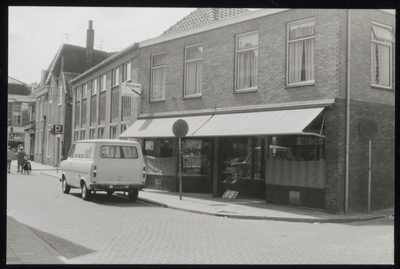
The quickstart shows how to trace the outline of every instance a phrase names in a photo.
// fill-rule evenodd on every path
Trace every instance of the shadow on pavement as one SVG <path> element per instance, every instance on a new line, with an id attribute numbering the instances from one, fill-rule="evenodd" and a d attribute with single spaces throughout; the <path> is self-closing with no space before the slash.
<path id="1" fill-rule="evenodd" d="M 144 203 L 137 200 L 138 201 L 130 201 L 127 196 L 124 197 L 122 193 L 120 194 L 107 195 L 105 192 L 97 192 L 96 194 L 92 195 L 89 201 L 85 201 L 81 198 L 81 194 L 80 192 L 78 193 L 73 193 L 67 194 L 73 196 L 83 201 L 81 202 L 84 203 L 94 203 L 105 206 L 122 207 L 141 207 L 148 206 L 146 207 L 154 206 L 147 203 Z"/>
<path id="2" fill-rule="evenodd" d="M 68 259 L 77 258 L 75 257 L 83 256 L 96 252 L 93 250 L 85 247 L 74 243 L 63 238 L 58 237 L 51 234 L 47 233 L 26 225 L 26 227 L 27 227 L 43 240 L 46 242 L 53 248 L 62 255 Z"/>

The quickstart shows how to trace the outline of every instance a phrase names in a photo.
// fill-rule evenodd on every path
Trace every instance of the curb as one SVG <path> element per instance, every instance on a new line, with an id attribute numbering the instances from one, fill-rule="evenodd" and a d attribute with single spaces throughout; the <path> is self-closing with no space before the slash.
<path id="1" fill-rule="evenodd" d="M 193 213 L 213 216 L 220 217 L 224 217 L 238 219 L 260 220 L 283 221 L 288 222 L 311 223 L 348 223 L 355 222 L 366 221 L 383 218 L 388 216 L 380 216 L 364 218 L 357 218 L 335 219 L 321 219 L 299 218 L 295 218 L 273 217 L 264 216 L 244 215 L 237 215 L 222 213 L 211 213 L 197 210 L 180 208 L 181 207 L 170 206 L 166 204 L 153 200 L 146 198 L 142 198 L 138 197 L 138 200 L 148 203 L 167 208 Z"/>

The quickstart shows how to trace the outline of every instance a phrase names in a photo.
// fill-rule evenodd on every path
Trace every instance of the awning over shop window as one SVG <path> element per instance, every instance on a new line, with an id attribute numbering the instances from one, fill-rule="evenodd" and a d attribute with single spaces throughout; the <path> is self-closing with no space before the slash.
<path id="1" fill-rule="evenodd" d="M 212 136 L 238 136 L 276 134 L 301 134 L 306 127 L 321 113 L 324 108 L 311 108 L 299 109 L 283 110 L 243 113 L 238 113 L 214 115 L 205 125 L 195 132 L 195 136 L 203 137 Z"/>
<path id="2" fill-rule="evenodd" d="M 191 136 L 209 120 L 212 116 L 213 115 L 202 116 L 184 117 L 149 119 L 143 119 L 137 121 L 118 137 L 120 138 L 128 138 L 135 137 L 133 138 L 152 137 L 175 137 L 173 133 L 172 128 L 173 124 L 179 119 L 183 119 L 188 123 L 189 129 L 187 137 Z"/>

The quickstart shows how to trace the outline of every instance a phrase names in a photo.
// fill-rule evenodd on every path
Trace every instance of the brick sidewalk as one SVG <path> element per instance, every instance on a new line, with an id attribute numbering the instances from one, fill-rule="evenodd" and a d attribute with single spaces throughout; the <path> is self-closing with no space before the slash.
<path id="1" fill-rule="evenodd" d="M 6 262 L 8 265 L 15 264 L 62 264 L 67 263 L 67 260 L 29 229 L 24 225 L 20 223 L 12 217 L 7 216 L 7 243 Z"/>

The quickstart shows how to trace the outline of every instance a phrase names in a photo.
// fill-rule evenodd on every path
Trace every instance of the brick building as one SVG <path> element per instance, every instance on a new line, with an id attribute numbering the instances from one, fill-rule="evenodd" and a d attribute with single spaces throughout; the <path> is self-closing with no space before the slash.
<path id="1" fill-rule="evenodd" d="M 394 206 L 394 79 L 395 53 L 394 44 L 395 16 L 380 10 L 335 10 L 331 9 L 265 10 L 250 12 L 222 12 L 226 9 L 198 9 L 172 27 L 159 37 L 136 43 L 111 57 L 72 80 L 74 88 L 73 115 L 74 140 L 97 138 L 118 138 L 138 139 L 142 144 L 148 168 L 147 187 L 178 191 L 178 143 L 172 132 L 172 125 L 179 118 L 186 120 L 190 129 L 182 144 L 183 191 L 208 193 L 220 198 L 227 189 L 238 192 L 238 197 L 250 197 L 265 198 L 266 202 L 296 205 L 322 209 L 332 213 L 372 210 Z M 377 122 L 377 136 L 371 140 L 371 181 L 369 181 L 369 140 L 359 132 L 360 124 L 367 120 Z M 141 97 L 122 96 L 125 81 L 141 84 Z M 230 14 L 219 18 L 218 14 Z M 85 102 L 86 110 L 80 109 Z"/>
<path id="2" fill-rule="evenodd" d="M 69 150 L 71 143 L 72 105 L 72 89 L 71 80 L 91 67 L 101 62 L 108 57 L 110 53 L 93 49 L 94 41 L 94 31 L 92 28 L 92 21 L 89 21 L 89 28 L 87 31 L 87 46 L 83 47 L 67 44 L 62 44 L 54 57 L 47 70 L 42 70 L 42 77 L 38 88 L 35 89 L 37 113 L 36 114 L 34 156 L 35 161 L 40 162 L 44 164 L 56 166 L 64 156 L 65 152 Z M 58 134 L 53 134 L 52 130 L 55 125 L 62 126 L 62 131 Z"/>

